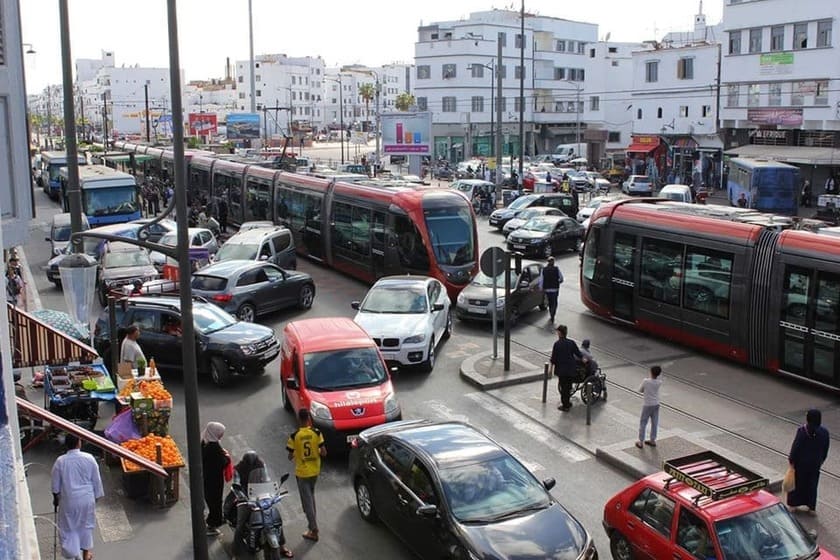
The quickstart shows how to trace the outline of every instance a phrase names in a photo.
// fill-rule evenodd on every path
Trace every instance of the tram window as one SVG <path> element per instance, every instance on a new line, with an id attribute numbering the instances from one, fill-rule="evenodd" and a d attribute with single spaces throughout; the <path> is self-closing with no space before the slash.
<path id="1" fill-rule="evenodd" d="M 402 216 L 395 216 L 394 231 L 398 241 L 398 251 L 401 264 L 407 268 L 415 270 L 428 271 L 430 266 L 428 254 L 422 238 L 416 227 L 409 218 Z"/>
<path id="2" fill-rule="evenodd" d="M 300 197 L 303 202 L 302 204 L 305 208 L 305 227 L 315 230 L 315 232 L 320 233 L 321 227 L 321 199 L 315 196 L 300 194 Z"/>
<path id="3" fill-rule="evenodd" d="M 249 218 L 255 220 L 264 220 L 268 219 L 269 205 L 269 186 L 249 180 L 247 183 L 247 201 L 248 203 L 247 210 Z"/>
<path id="4" fill-rule="evenodd" d="M 810 278 L 810 272 L 804 269 L 788 268 L 783 287 L 783 296 L 782 321 L 804 326 L 806 320 L 809 296 Z"/>
<path id="5" fill-rule="evenodd" d="M 289 219 L 289 205 L 287 200 L 291 192 L 281 187 L 277 187 L 275 191 L 275 204 L 276 220 L 281 223 L 288 223 Z"/>
<path id="6" fill-rule="evenodd" d="M 385 232 L 385 215 L 380 212 L 373 212 L 372 233 L 372 244 L 375 249 L 384 250 L 386 237 Z"/>
<path id="7" fill-rule="evenodd" d="M 368 256 L 370 253 L 370 209 L 359 207 L 352 207 L 352 225 L 351 229 L 352 243 L 352 250 L 357 253 L 363 256 Z"/>
<path id="8" fill-rule="evenodd" d="M 613 278 L 632 283 L 634 282 L 634 259 L 636 239 L 635 236 L 618 233 L 615 236 L 613 259 Z"/>
<path id="9" fill-rule="evenodd" d="M 688 246 L 686 252 L 684 279 L 684 287 L 685 293 L 684 308 L 728 319 L 731 287 L 733 255 L 696 247 Z"/>
<path id="10" fill-rule="evenodd" d="M 334 206 L 332 223 L 334 235 L 333 243 L 336 248 L 350 249 L 352 242 L 352 209 L 350 205 L 342 203 L 336 203 Z"/>
<path id="11" fill-rule="evenodd" d="M 582 265 L 582 271 L 584 278 L 591 281 L 594 277 L 597 257 L 597 252 L 599 247 L 600 241 L 601 228 L 593 228 L 590 231 L 586 240 Z"/>
<path id="12" fill-rule="evenodd" d="M 682 268 L 682 261 L 683 245 L 654 239 L 644 239 L 642 243 L 640 296 L 679 306 L 680 300 L 681 280 L 683 275 Z"/>
<path id="13" fill-rule="evenodd" d="M 816 330 L 831 333 L 838 333 L 838 328 L 837 322 L 838 318 L 838 298 L 840 298 L 840 278 L 836 275 L 824 273 L 820 273 L 818 277 L 816 296 L 816 313 L 814 325 Z"/>

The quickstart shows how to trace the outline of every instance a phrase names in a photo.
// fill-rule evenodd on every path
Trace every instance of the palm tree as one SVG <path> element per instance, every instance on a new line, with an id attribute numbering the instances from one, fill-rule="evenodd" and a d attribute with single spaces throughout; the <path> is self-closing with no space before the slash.
<path id="1" fill-rule="evenodd" d="M 366 116 L 369 120 L 370 113 L 369 112 L 369 105 L 370 101 L 374 98 L 376 90 L 375 86 L 371 83 L 364 83 L 359 86 L 358 92 L 365 104 Z"/>
<path id="2" fill-rule="evenodd" d="M 411 94 L 407 92 L 403 92 L 398 95 L 395 101 L 395 106 L 397 110 L 402 111 L 408 111 L 411 107 L 415 105 L 415 97 Z"/>

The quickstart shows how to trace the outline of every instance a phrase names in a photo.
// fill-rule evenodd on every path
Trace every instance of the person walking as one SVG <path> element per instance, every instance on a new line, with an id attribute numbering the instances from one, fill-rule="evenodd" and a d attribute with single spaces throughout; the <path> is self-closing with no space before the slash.
<path id="1" fill-rule="evenodd" d="M 120 362 L 128 362 L 132 364 L 132 367 L 137 367 L 138 361 L 141 360 L 145 363 L 148 363 L 142 349 L 137 341 L 140 335 L 140 328 L 136 325 L 131 325 L 127 328 L 125 337 L 122 342 L 120 352 Z"/>
<path id="2" fill-rule="evenodd" d="M 148 185 L 148 199 L 149 211 L 150 215 L 155 216 L 160 212 L 160 194 L 157 185 L 152 183 Z"/>
<path id="3" fill-rule="evenodd" d="M 6 271 L 6 289 L 7 301 L 16 306 L 20 305 L 25 285 L 22 276 L 17 256 L 13 255 L 8 260 Z"/>
<path id="4" fill-rule="evenodd" d="M 644 443 L 652 447 L 656 447 L 656 441 L 658 426 L 660 403 L 659 393 L 662 381 L 660 378 L 661 372 L 661 366 L 652 366 L 650 369 L 650 376 L 644 379 L 639 389 L 643 396 L 643 405 L 640 418 L 639 439 L 635 444 L 637 448 L 642 449 Z M 650 440 L 645 440 L 645 436 L 648 420 L 650 420 L 651 425 L 650 436 Z"/>
<path id="5" fill-rule="evenodd" d="M 228 219 L 228 207 L 226 201 L 220 197 L 217 204 L 220 231 L 223 233 L 227 233 Z"/>
<path id="6" fill-rule="evenodd" d="M 561 398 L 561 403 L 557 408 L 566 413 L 571 407 L 571 393 L 572 385 L 577 375 L 577 362 L 583 360 L 583 356 L 575 342 L 567 337 L 568 329 L 566 325 L 559 325 L 555 328 L 559 339 L 554 343 L 550 360 L 554 375 L 558 376 L 558 388 Z"/>
<path id="7" fill-rule="evenodd" d="M 321 458 L 326 456 L 326 449 L 323 434 L 316 428 L 312 427 L 308 409 L 303 408 L 298 411 L 299 428 L 289 436 L 286 446 L 289 460 L 293 460 L 295 464 L 295 472 L 302 508 L 307 518 L 308 530 L 302 535 L 305 539 L 318 542 L 319 532 L 316 519 L 315 487 L 321 466 Z"/>
<path id="8" fill-rule="evenodd" d="M 794 489 L 787 494 L 787 506 L 792 511 L 801 506 L 806 506 L 811 514 L 816 514 L 817 492 L 821 467 L 828 455 L 830 439 L 828 430 L 821 425 L 821 411 L 812 408 L 806 415 L 806 423 L 798 428 L 789 455 L 789 463 L 795 472 L 795 482 Z"/>
<path id="9" fill-rule="evenodd" d="M 65 439 L 66 453 L 57 459 L 52 470 L 52 482 L 53 504 L 57 511 L 56 523 L 59 531 L 62 554 L 64 558 L 77 558 L 81 555 L 82 560 L 92 560 L 93 532 L 96 526 L 95 511 L 95 501 L 104 496 L 104 492 L 98 464 L 92 455 L 81 451 L 81 440 L 73 434 L 66 434 Z"/>
<path id="10" fill-rule="evenodd" d="M 220 443 L 225 431 L 225 426 L 218 422 L 208 422 L 201 435 L 202 464 L 204 488 L 204 495 L 208 510 L 206 522 L 208 536 L 217 536 L 221 534 L 219 527 L 224 524 L 223 510 L 224 471 L 231 459 L 225 450 L 221 447 Z"/>
<path id="11" fill-rule="evenodd" d="M 553 256 L 548 257 L 546 266 L 541 271 L 539 282 L 540 288 L 544 291 L 548 306 L 551 324 L 554 324 L 557 307 L 560 284 L 564 282 L 563 274 L 555 264 L 555 260 Z"/>

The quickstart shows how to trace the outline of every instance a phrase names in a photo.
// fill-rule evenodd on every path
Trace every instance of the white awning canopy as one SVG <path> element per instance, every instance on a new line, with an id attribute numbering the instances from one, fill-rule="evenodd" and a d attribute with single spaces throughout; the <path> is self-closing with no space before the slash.
<path id="1" fill-rule="evenodd" d="M 725 152 L 727 156 L 766 159 L 789 163 L 813 165 L 840 165 L 840 149 L 817 147 L 785 146 L 746 145 L 730 149 Z"/>

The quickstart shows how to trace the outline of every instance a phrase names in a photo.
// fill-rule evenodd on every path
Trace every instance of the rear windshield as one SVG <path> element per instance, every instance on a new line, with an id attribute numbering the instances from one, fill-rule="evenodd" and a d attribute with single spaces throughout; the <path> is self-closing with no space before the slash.
<path id="1" fill-rule="evenodd" d="M 219 277 L 207 275 L 194 275 L 191 284 L 193 289 L 205 291 L 224 291 L 227 285 L 227 279 Z"/>

